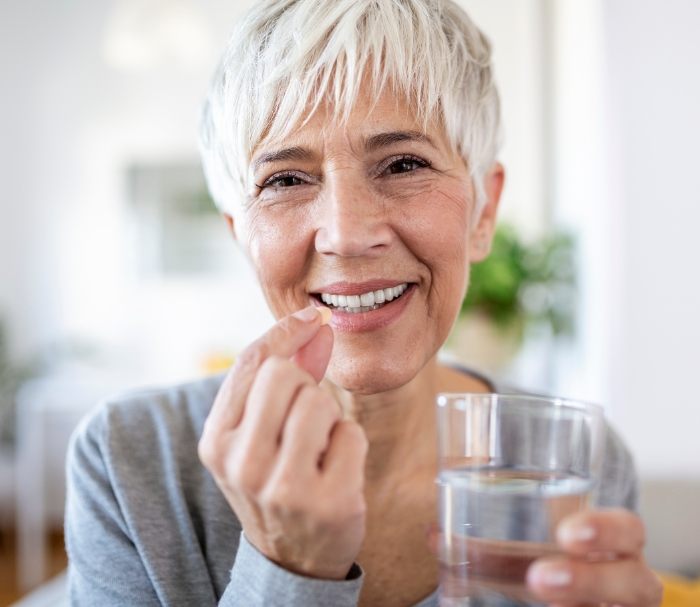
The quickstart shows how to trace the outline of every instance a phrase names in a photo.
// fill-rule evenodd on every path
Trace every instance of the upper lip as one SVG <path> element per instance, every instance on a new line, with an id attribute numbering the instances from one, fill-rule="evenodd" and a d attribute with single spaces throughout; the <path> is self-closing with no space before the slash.
<path id="1" fill-rule="evenodd" d="M 337 282 L 322 286 L 310 292 L 313 293 L 323 293 L 341 295 L 356 295 L 387 288 L 395 287 L 405 283 L 410 284 L 410 281 L 404 281 L 393 279 L 374 279 L 372 280 L 356 283 L 343 281 Z"/>

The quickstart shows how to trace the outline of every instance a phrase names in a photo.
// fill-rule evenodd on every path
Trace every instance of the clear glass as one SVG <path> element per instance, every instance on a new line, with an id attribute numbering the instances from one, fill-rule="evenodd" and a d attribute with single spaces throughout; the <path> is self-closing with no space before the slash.
<path id="1" fill-rule="evenodd" d="M 599 481 L 603 439 L 603 413 L 600 406 L 569 400 L 498 394 L 445 394 L 437 396 L 439 462 L 440 580 L 440 606 L 445 607 L 506 607 L 539 605 L 528 592 L 525 583 L 526 568 L 538 557 L 556 553 L 555 532 L 558 523 L 566 516 L 589 506 L 595 495 Z"/>

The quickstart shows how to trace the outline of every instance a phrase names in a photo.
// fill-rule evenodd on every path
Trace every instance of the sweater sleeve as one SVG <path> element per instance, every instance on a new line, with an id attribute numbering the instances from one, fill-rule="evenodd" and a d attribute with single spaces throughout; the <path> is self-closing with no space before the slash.
<path id="1" fill-rule="evenodd" d="M 638 482 L 635 462 L 630 452 L 614 428 L 606 423 L 606 431 L 603 464 L 601 474 L 601 485 L 596 504 L 600 507 L 622 507 L 634 512 L 638 511 Z"/>
<path id="2" fill-rule="evenodd" d="M 105 607 L 179 605 L 215 605 L 217 601 L 213 587 L 207 586 L 206 592 L 182 585 L 180 580 L 170 579 L 176 569 L 169 569 L 168 564 L 180 557 L 161 546 L 156 552 L 163 558 L 157 562 L 151 557 L 155 547 L 142 545 L 144 541 L 158 542 L 158 537 L 152 534 L 148 536 L 134 528 L 134 515 L 141 521 L 150 513 L 143 511 L 125 514 L 125 499 L 141 486 L 115 478 L 114 452 L 109 450 L 110 423 L 107 409 L 101 408 L 81 423 L 71 438 L 67 460 L 67 495 L 65 525 L 66 548 L 69 556 L 68 589 L 70 604 L 75 607 L 99 605 Z M 228 581 L 218 602 L 223 607 L 241 606 L 250 607 L 319 607 L 323 606 L 356 607 L 364 576 L 356 564 L 347 579 L 340 581 L 314 579 L 291 573 L 265 557 L 241 534 L 232 545 L 237 552 Z M 176 534 L 179 526 L 173 522 L 172 531 Z M 142 470 L 141 476 L 148 477 L 148 470 Z"/>
<path id="3" fill-rule="evenodd" d="M 161 604 L 138 552 L 130 537 L 116 497 L 112 490 L 100 445 L 100 416 L 85 419 L 72 436 L 67 459 L 67 496 L 65 522 L 66 549 L 69 557 L 68 578 L 68 589 L 71 605 L 75 607 L 100 605 L 105 607 L 131 605 L 157 606 Z"/>
<path id="4" fill-rule="evenodd" d="M 219 603 L 220 607 L 244 606 L 249 607 L 291 607 L 295 606 L 314 607 L 356 607 L 364 576 L 359 566 L 354 564 L 346 580 L 338 581 L 309 578 L 287 571 L 265 557 L 246 539 L 245 534 L 241 533 L 238 550 L 231 574 L 231 581 Z"/>

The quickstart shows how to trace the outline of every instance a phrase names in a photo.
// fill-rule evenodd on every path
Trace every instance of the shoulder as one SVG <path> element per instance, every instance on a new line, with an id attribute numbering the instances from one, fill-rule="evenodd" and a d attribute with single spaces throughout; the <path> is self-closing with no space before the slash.
<path id="1" fill-rule="evenodd" d="M 85 417 L 75 431 L 71 441 L 71 452 L 90 452 L 101 457 L 108 464 L 118 461 L 150 467 L 154 460 L 182 456 L 188 459 L 194 453 L 203 425 L 223 379 L 223 374 L 193 381 L 166 386 L 136 389 L 123 392 L 105 398 Z"/>
<path id="2" fill-rule="evenodd" d="M 223 379 L 222 374 L 188 382 L 164 386 L 133 389 L 112 395 L 102 400 L 82 422 L 81 429 L 89 434 L 100 436 L 113 433 L 128 432 L 132 437 L 162 428 L 166 428 L 177 431 L 192 429 L 200 432 Z"/>
<path id="3" fill-rule="evenodd" d="M 638 505 L 638 482 L 635 463 L 632 454 L 612 425 L 606 420 L 605 427 L 605 433 L 604 456 L 602 465 L 600 489 L 597 501 L 599 506 L 606 507 L 623 507 L 636 512 Z"/>
<path id="4" fill-rule="evenodd" d="M 203 425 L 223 379 L 223 375 L 191 382 L 156 388 L 133 390 L 104 399 L 82 422 L 72 436 L 67 459 L 67 474 L 70 500 L 76 504 L 97 500 L 103 503 L 102 510 L 111 509 L 113 519 L 129 521 L 131 535 L 146 538 L 152 532 L 139 528 L 145 520 L 179 521 L 182 513 L 188 511 L 194 516 L 204 510 L 221 513 L 223 519 L 230 512 L 213 479 L 199 459 L 197 449 Z"/>
<path id="5" fill-rule="evenodd" d="M 209 597 L 215 588 L 217 596 L 224 594 L 242 527 L 211 476 L 198 459 L 197 446 L 203 425 L 224 377 L 217 376 L 196 381 L 156 388 L 133 390 L 112 396 L 99 403 L 74 432 L 67 461 L 66 541 L 75 584 L 90 578 L 90 584 L 106 588 L 104 596 L 123 597 L 114 603 L 124 604 L 132 592 L 144 597 L 156 591 L 161 602 L 174 605 L 181 596 Z M 113 579 L 102 575 L 107 569 L 116 573 Z M 194 600 L 189 603 L 198 604 L 206 599 Z"/>

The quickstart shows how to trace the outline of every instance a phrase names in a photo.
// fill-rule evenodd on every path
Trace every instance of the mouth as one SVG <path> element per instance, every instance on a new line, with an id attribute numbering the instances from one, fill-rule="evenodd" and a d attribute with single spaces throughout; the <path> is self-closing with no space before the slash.
<path id="1" fill-rule="evenodd" d="M 404 282 L 395 285 L 382 288 L 370 289 L 360 286 L 356 287 L 353 292 L 353 285 L 340 284 L 328 287 L 325 291 L 317 293 L 311 293 L 312 297 L 321 305 L 329 308 L 335 312 L 352 314 L 365 313 L 380 309 L 402 298 L 414 283 Z"/>

